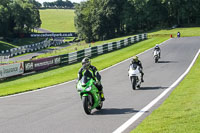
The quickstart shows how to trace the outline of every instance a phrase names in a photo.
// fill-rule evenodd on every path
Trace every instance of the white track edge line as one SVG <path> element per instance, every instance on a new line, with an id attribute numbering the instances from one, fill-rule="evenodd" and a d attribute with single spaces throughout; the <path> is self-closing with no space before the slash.
<path id="1" fill-rule="evenodd" d="M 147 111 L 154 105 L 162 98 L 173 88 L 186 76 L 194 64 L 197 59 L 199 54 L 200 54 L 200 48 L 193 60 L 190 65 L 187 69 L 173 84 L 162 93 L 151 102 L 142 109 L 137 113 L 133 116 L 127 121 L 122 125 L 114 131 L 112 132 L 115 133 L 122 133 L 124 131 L 132 124 Z"/>
<path id="2" fill-rule="evenodd" d="M 75 81 L 77 80 L 70 80 L 72 81 L 68 81 L 60 84 L 53 85 L 48 87 L 46 87 L 39 89 L 25 92 L 16 94 L 8 95 L 9 96 L 4 96 L 0 97 L 0 99 L 4 98 L 15 97 L 13 96 L 18 96 L 31 93 L 40 91 L 55 87 L 62 85 L 64 85 Z M 122 63 L 127 61 L 128 60 L 132 58 L 131 56 L 130 58 L 129 58 L 118 63 L 111 66 L 100 71 L 101 72 L 105 71 L 114 67 Z M 144 53 L 152 49 L 154 48 L 149 48 L 151 49 L 146 50 L 143 52 L 137 55 L 145 54 Z M 172 38 L 169 39 L 159 44 L 161 45 L 168 41 L 172 39 Z"/>

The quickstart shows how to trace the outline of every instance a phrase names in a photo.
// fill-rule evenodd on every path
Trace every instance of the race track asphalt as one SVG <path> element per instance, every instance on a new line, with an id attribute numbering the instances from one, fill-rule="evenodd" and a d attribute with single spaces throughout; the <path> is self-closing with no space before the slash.
<path id="1" fill-rule="evenodd" d="M 173 38 L 161 45 L 161 58 L 159 63 L 154 63 L 153 56 L 153 49 L 139 55 L 139 59 L 142 61 L 144 69 L 144 82 L 139 90 L 132 91 L 131 84 L 128 78 L 127 72 L 130 60 L 125 61 L 115 66 L 100 72 L 102 76 L 102 83 L 104 87 L 104 91 L 106 100 L 101 111 L 94 110 L 92 115 L 86 115 L 83 109 L 81 101 L 75 87 L 75 81 L 73 81 L 38 91 L 10 97 L 0 98 L 0 133 L 110 133 L 115 130 L 149 103 L 179 78 L 186 70 L 194 58 L 200 47 L 200 37 L 187 37 L 183 38 Z M 162 103 L 163 100 L 168 97 L 169 94 L 163 98 L 163 99 L 147 112 L 128 128 L 125 132 L 130 132 L 135 127 L 147 116 Z"/>

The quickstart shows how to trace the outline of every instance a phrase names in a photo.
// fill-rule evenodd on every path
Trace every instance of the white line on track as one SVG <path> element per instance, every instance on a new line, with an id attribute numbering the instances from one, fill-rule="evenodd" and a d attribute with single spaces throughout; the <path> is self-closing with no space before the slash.
<path id="1" fill-rule="evenodd" d="M 112 132 L 115 133 L 122 133 L 124 131 L 132 124 L 147 111 L 152 107 L 171 90 L 185 77 L 190 70 L 194 64 L 197 58 L 200 53 L 200 48 L 193 60 L 190 65 L 187 69 L 173 84 L 162 93 L 151 102 L 142 109 L 137 113 L 133 116 L 127 121 L 122 125 L 114 131 Z"/>
<path id="2" fill-rule="evenodd" d="M 0 97 L 0 99 L 5 98 L 11 97 L 18 96 L 26 94 L 35 92 L 44 90 L 55 87 L 62 85 L 64 85 L 75 81 L 76 80 L 73 80 L 59 84 L 47 87 L 36 90 L 26 92 L 17 94 L 15 94 L 7 96 Z M 128 60 L 132 58 L 133 57 L 129 58 L 118 63 L 109 67 L 102 70 L 99 72 L 105 71 L 114 67 L 122 63 L 127 61 Z M 154 49 L 152 48 L 150 49 L 149 49 L 137 55 L 145 54 L 144 53 L 146 52 L 152 49 Z M 160 44 L 161 45 L 170 40 L 172 39 L 169 39 L 165 41 Z"/>

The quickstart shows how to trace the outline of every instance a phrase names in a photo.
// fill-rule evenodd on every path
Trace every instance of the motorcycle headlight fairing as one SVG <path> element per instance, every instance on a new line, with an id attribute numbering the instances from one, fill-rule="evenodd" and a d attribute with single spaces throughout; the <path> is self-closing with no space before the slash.
<path id="1" fill-rule="evenodd" d="M 86 91 L 90 91 L 92 87 L 91 86 L 87 88 Z"/>
<path id="2" fill-rule="evenodd" d="M 82 91 L 83 90 L 81 86 L 77 86 L 77 90 L 80 91 Z"/>

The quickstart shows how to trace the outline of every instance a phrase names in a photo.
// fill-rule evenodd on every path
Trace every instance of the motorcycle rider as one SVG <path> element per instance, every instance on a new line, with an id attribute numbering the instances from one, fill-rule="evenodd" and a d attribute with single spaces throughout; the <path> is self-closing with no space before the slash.
<path id="1" fill-rule="evenodd" d="M 154 52 L 155 50 L 159 52 L 159 58 L 161 58 L 161 50 L 158 44 L 157 43 L 155 47 L 154 48 Z"/>
<path id="2" fill-rule="evenodd" d="M 177 37 L 180 38 L 180 32 L 177 32 Z"/>
<path id="3" fill-rule="evenodd" d="M 138 65 L 141 69 L 140 68 L 141 78 L 141 82 L 144 82 L 143 78 L 144 74 L 142 70 L 143 70 L 142 64 L 140 60 L 139 61 L 138 56 L 133 56 L 132 61 L 131 60 L 130 65 L 134 64 Z"/>
<path id="4" fill-rule="evenodd" d="M 87 57 L 85 57 L 82 61 L 82 67 L 80 69 L 78 73 L 78 80 L 81 80 L 82 76 L 84 75 L 88 77 L 93 78 L 96 82 L 95 86 L 97 87 L 100 93 L 101 99 L 103 101 L 105 100 L 103 91 L 103 87 L 101 83 L 101 77 L 99 73 L 100 72 L 98 72 L 96 67 L 91 65 L 91 62 L 89 58 Z"/>

